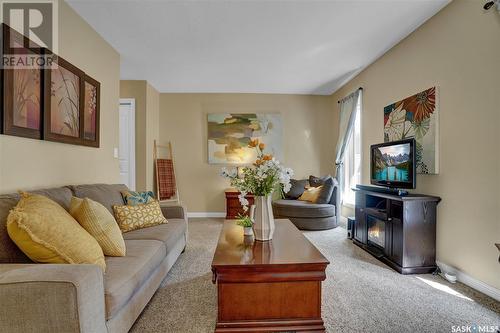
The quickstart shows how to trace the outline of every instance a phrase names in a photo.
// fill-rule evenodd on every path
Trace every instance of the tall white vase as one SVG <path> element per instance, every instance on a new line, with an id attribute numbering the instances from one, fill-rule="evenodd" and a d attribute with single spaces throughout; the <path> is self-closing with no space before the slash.
<path id="1" fill-rule="evenodd" d="M 252 207 L 250 216 L 254 223 L 254 236 L 256 240 L 261 241 L 268 241 L 272 239 L 274 233 L 275 227 L 274 219 L 271 202 L 271 196 L 269 195 L 267 196 L 255 196 L 254 201 L 254 207 Z"/>

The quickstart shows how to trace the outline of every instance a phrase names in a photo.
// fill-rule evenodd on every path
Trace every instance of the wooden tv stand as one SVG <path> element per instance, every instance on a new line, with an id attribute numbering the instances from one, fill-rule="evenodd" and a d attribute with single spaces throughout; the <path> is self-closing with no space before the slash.
<path id="1" fill-rule="evenodd" d="M 436 270 L 435 256 L 436 250 L 436 208 L 441 199 L 439 197 L 417 194 L 402 196 L 392 193 L 386 193 L 357 188 L 356 191 L 354 243 L 367 251 L 397 271 L 402 274 L 415 274 L 430 273 Z"/>

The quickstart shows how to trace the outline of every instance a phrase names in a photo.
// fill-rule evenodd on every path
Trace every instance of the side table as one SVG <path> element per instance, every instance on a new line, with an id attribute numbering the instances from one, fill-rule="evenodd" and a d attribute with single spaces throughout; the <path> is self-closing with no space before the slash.
<path id="1" fill-rule="evenodd" d="M 245 213 L 242 206 L 239 201 L 238 196 L 240 194 L 238 190 L 232 188 L 225 191 L 226 203 L 226 219 L 236 219 L 239 214 L 243 214 Z M 247 194 L 245 198 L 249 201 L 249 205 L 254 205 L 254 196 L 251 194 Z"/>

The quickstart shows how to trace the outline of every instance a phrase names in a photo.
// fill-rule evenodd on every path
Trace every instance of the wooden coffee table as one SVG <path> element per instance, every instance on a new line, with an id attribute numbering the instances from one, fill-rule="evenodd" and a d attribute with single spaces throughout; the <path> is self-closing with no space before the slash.
<path id="1" fill-rule="evenodd" d="M 218 295 L 218 314 L 215 332 L 324 332 L 325 328 L 321 315 L 321 281 L 326 279 L 325 270 L 329 262 L 313 244 L 288 220 L 275 220 L 276 227 L 273 239 L 268 242 L 253 241 L 253 237 L 244 237 L 242 227 L 236 225 L 234 220 L 225 221 L 219 239 L 212 263 L 213 283 L 217 283 Z"/>

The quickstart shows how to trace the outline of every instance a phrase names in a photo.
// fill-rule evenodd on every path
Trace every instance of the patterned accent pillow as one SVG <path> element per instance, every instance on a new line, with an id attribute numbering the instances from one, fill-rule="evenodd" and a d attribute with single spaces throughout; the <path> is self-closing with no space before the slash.
<path id="1" fill-rule="evenodd" d="M 145 204 L 149 203 L 154 200 L 154 195 L 152 191 L 137 192 L 133 191 L 122 191 L 121 193 L 126 206 L 127 205 L 134 206 L 136 205 Z"/>
<path id="2" fill-rule="evenodd" d="M 149 203 L 133 206 L 129 205 L 121 206 L 113 206 L 116 220 L 120 228 L 123 233 L 135 230 L 167 223 L 169 223 L 163 215 L 158 201 L 154 200 Z"/>

